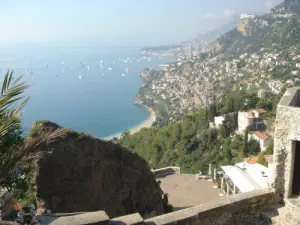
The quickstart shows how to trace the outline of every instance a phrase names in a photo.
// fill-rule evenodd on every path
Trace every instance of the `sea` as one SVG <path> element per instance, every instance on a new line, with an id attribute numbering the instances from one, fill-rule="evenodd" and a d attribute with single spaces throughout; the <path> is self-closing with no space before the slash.
<path id="1" fill-rule="evenodd" d="M 34 44 L 13 45 L 0 47 L 0 73 L 2 78 L 8 69 L 14 70 L 14 76 L 24 75 L 23 81 L 27 81 L 31 86 L 24 94 L 31 98 L 23 110 L 22 119 L 25 132 L 29 131 L 34 121 L 41 120 L 50 120 L 60 125 L 77 131 L 84 132 L 103 138 L 134 128 L 149 117 L 149 112 L 144 108 L 134 105 L 136 94 L 143 83 L 139 75 L 140 71 L 145 68 L 161 69 L 160 65 L 174 61 L 175 57 L 145 56 L 140 55 L 137 46 L 117 47 L 94 43 L 66 43 L 38 43 Z"/>

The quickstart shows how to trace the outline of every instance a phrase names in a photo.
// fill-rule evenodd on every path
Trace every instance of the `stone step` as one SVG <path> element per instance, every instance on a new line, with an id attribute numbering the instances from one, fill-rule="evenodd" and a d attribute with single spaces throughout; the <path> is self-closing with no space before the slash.
<path id="1" fill-rule="evenodd" d="M 298 212 L 296 213 L 300 214 L 300 204 L 299 206 L 300 202 L 299 204 L 298 202 L 300 201 L 294 201 L 294 199 L 286 199 L 285 202 L 285 207 L 291 211 L 296 212 L 294 213 Z M 298 204 L 296 204 L 297 202 Z"/>
<path id="2" fill-rule="evenodd" d="M 271 219 L 272 223 L 272 224 L 281 225 L 298 225 L 300 224 L 300 220 L 292 220 L 294 219 L 288 216 L 275 216 L 275 217 Z"/>
<path id="3" fill-rule="evenodd" d="M 300 225 L 300 218 L 299 214 L 293 211 L 290 211 L 289 208 L 285 207 L 282 205 L 275 205 L 268 208 L 261 213 L 262 218 L 272 223 L 272 224 L 281 225 Z"/>
<path id="4" fill-rule="evenodd" d="M 271 222 L 269 223 L 273 224 L 282 225 L 280 224 L 275 222 L 278 221 L 279 217 L 280 217 L 276 212 L 270 211 L 265 211 L 261 213 L 262 220 L 263 218 L 266 221 Z"/>

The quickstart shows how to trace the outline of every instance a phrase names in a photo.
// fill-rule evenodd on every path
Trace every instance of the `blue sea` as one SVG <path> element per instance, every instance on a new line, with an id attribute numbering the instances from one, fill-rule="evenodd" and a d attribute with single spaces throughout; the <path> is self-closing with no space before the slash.
<path id="1" fill-rule="evenodd" d="M 95 135 L 103 138 L 133 128 L 149 117 L 149 113 L 145 109 L 134 105 L 136 93 L 143 83 L 138 73 L 145 68 L 160 68 L 160 64 L 174 61 L 174 58 L 153 56 L 144 57 L 139 54 L 138 47 L 110 47 L 99 44 L 66 44 L 53 43 L 49 44 L 34 44 L 0 47 L 0 66 L 1 78 L 8 69 L 14 69 L 15 77 L 24 73 L 24 81 L 28 81 L 32 85 L 25 95 L 31 97 L 23 112 L 23 122 L 25 130 L 29 130 L 35 120 L 49 120 L 65 127 Z"/>

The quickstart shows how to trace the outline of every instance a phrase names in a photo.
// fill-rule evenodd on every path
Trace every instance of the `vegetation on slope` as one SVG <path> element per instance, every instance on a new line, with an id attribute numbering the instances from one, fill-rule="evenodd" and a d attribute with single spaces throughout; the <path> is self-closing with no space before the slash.
<path id="1" fill-rule="evenodd" d="M 246 140 L 246 145 L 242 135 L 236 135 L 235 131 L 237 127 L 237 111 L 242 110 L 248 110 L 257 107 L 265 108 L 269 110 L 269 117 L 273 117 L 272 112 L 275 108 L 277 98 L 266 100 L 258 99 L 255 95 L 249 94 L 243 91 L 236 90 L 231 92 L 220 102 L 211 104 L 209 107 L 200 109 L 196 112 L 184 117 L 181 122 L 167 125 L 160 128 L 156 128 L 144 129 L 132 136 L 128 133 L 124 133 L 120 140 L 120 144 L 136 152 L 142 157 L 147 160 L 152 168 L 158 168 L 172 165 L 181 167 L 184 172 L 195 173 L 200 169 L 206 171 L 209 164 L 213 164 L 218 167 L 222 165 L 230 164 L 241 161 L 245 157 L 256 155 L 260 152 L 259 146 L 257 142 L 253 140 Z M 222 115 L 225 114 L 225 119 L 222 126 L 218 129 L 209 128 L 209 122 L 213 121 L 214 116 Z"/>

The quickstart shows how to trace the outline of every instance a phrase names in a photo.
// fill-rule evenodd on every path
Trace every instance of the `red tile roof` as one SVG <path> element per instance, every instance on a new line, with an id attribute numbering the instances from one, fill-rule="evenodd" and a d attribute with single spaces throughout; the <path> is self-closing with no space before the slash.
<path id="1" fill-rule="evenodd" d="M 244 162 L 246 162 L 250 164 L 254 164 L 259 162 L 259 158 L 257 155 L 256 157 L 244 158 Z"/>
<path id="2" fill-rule="evenodd" d="M 260 139 L 263 140 L 267 140 L 268 138 L 266 135 L 259 131 L 256 131 L 252 134 L 254 135 Z"/>
<path id="3" fill-rule="evenodd" d="M 260 108 L 252 110 L 255 111 L 260 114 L 268 112 L 264 109 Z"/>

